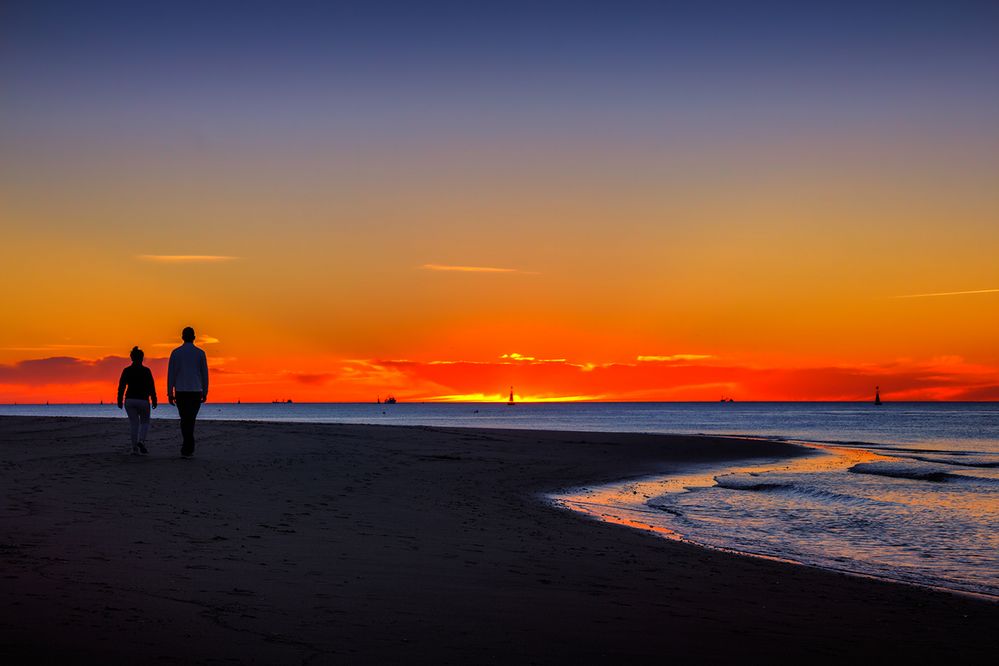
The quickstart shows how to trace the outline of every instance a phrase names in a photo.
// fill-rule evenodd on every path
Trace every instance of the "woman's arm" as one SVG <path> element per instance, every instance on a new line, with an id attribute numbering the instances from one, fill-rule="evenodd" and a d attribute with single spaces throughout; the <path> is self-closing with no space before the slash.
<path id="1" fill-rule="evenodd" d="M 117 405 L 120 410 L 123 406 L 123 397 L 127 383 L 126 377 L 127 369 L 126 367 L 122 372 L 120 378 L 118 386 L 117 395 Z"/>
<path id="2" fill-rule="evenodd" d="M 147 368 L 147 377 L 149 385 L 150 396 L 151 402 L 151 406 L 154 410 L 158 404 L 154 378 L 150 369 Z"/>

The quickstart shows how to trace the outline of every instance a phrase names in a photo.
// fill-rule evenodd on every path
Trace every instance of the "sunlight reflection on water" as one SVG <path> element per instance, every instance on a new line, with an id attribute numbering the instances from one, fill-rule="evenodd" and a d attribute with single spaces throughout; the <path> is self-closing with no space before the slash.
<path id="1" fill-rule="evenodd" d="M 946 466 L 899 458 L 854 447 L 815 446 L 816 455 L 798 459 L 724 468 L 704 466 L 682 474 L 617 483 L 551 497 L 556 504 L 606 521 L 654 531 L 660 535 L 722 549 L 931 586 L 999 596 L 999 484 L 989 468 L 981 477 L 964 468 L 950 475 Z M 857 471 L 876 467 L 878 473 Z"/>

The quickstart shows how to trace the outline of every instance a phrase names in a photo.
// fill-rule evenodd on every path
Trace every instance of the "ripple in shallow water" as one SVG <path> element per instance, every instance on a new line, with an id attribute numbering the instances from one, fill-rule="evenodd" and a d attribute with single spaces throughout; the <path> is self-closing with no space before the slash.
<path id="1" fill-rule="evenodd" d="M 704 545 L 903 581 L 999 596 L 999 485 L 996 480 L 955 466 L 886 457 L 857 449 L 824 447 L 831 455 L 785 463 L 712 471 L 704 467 L 696 473 L 607 486 L 557 498 L 562 504 L 604 519 L 653 530 Z"/>

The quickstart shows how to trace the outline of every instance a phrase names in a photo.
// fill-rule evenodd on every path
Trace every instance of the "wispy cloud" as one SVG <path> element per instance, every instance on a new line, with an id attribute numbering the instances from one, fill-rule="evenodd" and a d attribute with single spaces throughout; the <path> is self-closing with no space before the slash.
<path id="1" fill-rule="evenodd" d="M 159 255 L 143 254 L 137 256 L 138 260 L 160 263 L 217 263 L 231 261 L 238 259 L 240 257 L 221 255 Z"/>
<path id="2" fill-rule="evenodd" d="M 337 378 L 338 374 L 331 372 L 315 373 L 293 372 L 288 372 L 287 376 L 297 382 L 306 385 L 323 385 Z"/>
<path id="3" fill-rule="evenodd" d="M 667 362 L 690 361 L 702 360 L 712 358 L 712 355 L 698 354 L 675 354 L 671 355 L 640 355 L 636 357 L 639 362 Z"/>
<path id="4" fill-rule="evenodd" d="M 500 356 L 501 359 L 516 360 L 528 361 L 532 361 L 537 360 L 532 356 L 526 356 L 515 352 L 512 353 L 504 354 Z"/>
<path id="5" fill-rule="evenodd" d="M 967 291 L 945 292 L 918 294 L 902 295 L 896 296 L 893 298 L 904 299 L 914 298 L 937 297 L 950 296 L 969 295 L 999 293 L 999 288 L 990 288 L 992 289 L 971 290 Z"/>
<path id="6" fill-rule="evenodd" d="M 540 363 L 566 363 L 566 358 L 546 359 L 542 359 L 531 356 L 522 355 L 516 352 L 500 355 L 500 359 L 506 362 L 517 362 Z"/>
<path id="7" fill-rule="evenodd" d="M 442 272 L 456 272 L 479 273 L 512 273 L 537 275 L 535 271 L 525 271 L 513 268 L 490 267 L 482 266 L 448 265 L 436 264 L 423 264 L 419 269 Z"/>
<path id="8" fill-rule="evenodd" d="M 0 364 L 0 385 L 15 385 L 38 386 L 83 384 L 98 382 L 110 387 L 113 392 L 114 382 L 120 374 L 122 369 L 131 362 L 127 357 L 117 356 L 109 356 L 97 359 L 85 359 L 67 356 L 59 356 L 36 359 L 28 359 L 12 364 Z M 146 363 L 157 375 L 165 369 L 166 359 L 158 358 L 147 358 Z"/>

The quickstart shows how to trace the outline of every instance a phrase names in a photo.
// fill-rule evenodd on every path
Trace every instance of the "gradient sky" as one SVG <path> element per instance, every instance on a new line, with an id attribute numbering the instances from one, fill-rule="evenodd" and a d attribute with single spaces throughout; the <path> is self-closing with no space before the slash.
<path id="1" fill-rule="evenodd" d="M 512 384 L 523 398 L 662 400 L 869 399 L 875 384 L 894 399 L 999 399 L 999 4 L 992 2 L 807 3 L 365 2 L 7 2 L 0 4 L 0 258 L 5 268 L 0 335 L 0 402 L 113 400 L 115 382 L 132 344 L 143 346 L 162 385 L 162 360 L 187 324 L 206 340 L 219 400 L 368 400 L 391 392 L 403 399 L 496 398 Z"/>

